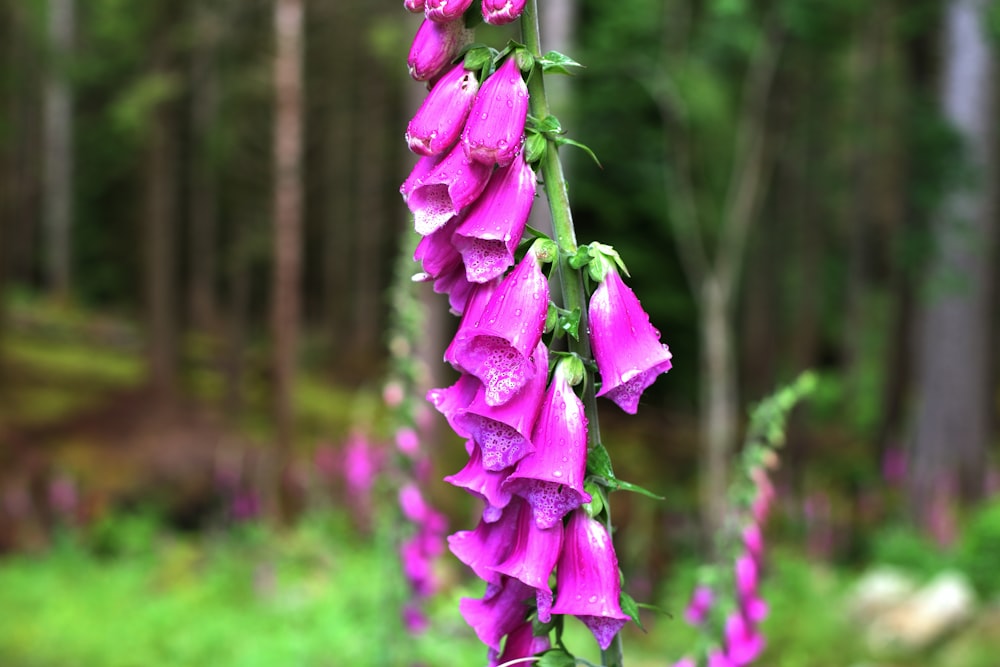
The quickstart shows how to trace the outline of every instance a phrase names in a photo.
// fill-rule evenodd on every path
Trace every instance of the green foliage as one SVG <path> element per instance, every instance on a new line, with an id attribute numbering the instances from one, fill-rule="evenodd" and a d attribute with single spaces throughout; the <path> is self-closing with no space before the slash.
<path id="1" fill-rule="evenodd" d="M 949 566 L 952 559 L 946 552 L 911 527 L 900 525 L 893 525 L 884 528 L 871 537 L 870 557 L 873 562 L 901 568 L 923 579 L 928 579 Z"/>
<path id="2" fill-rule="evenodd" d="M 975 511 L 969 519 L 961 536 L 956 555 L 957 564 L 968 576 L 979 592 L 985 597 L 989 598 L 1000 595 L 1000 567 L 997 562 L 1000 557 L 1000 498 L 996 498 Z"/>

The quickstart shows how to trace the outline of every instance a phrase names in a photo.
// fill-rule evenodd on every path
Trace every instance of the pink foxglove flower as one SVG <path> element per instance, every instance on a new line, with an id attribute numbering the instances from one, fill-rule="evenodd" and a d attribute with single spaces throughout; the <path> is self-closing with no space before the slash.
<path id="1" fill-rule="evenodd" d="M 762 532 L 759 523 L 751 522 L 744 528 L 743 535 L 743 542 L 748 554 L 757 562 L 761 560 L 764 548 Z"/>
<path id="2" fill-rule="evenodd" d="M 685 618 L 690 625 L 694 626 L 698 626 L 704 623 L 714 600 L 714 593 L 710 587 L 703 585 L 699 585 L 693 592 L 691 601 L 685 611 Z"/>
<path id="3" fill-rule="evenodd" d="M 491 523 L 500 519 L 503 509 L 510 503 L 512 495 L 503 489 L 502 484 L 513 469 L 511 468 L 498 471 L 489 471 L 483 467 L 481 450 L 472 440 L 472 450 L 469 461 L 463 469 L 456 474 L 445 477 L 444 481 L 481 497 L 485 504 L 482 515 L 482 520 Z"/>
<path id="4" fill-rule="evenodd" d="M 507 490 L 528 500 L 531 506 L 534 520 L 539 528 L 547 529 L 560 524 L 564 515 L 583 504 L 591 501 L 591 496 L 584 490 L 583 483 L 585 475 L 587 451 L 587 423 L 582 403 L 573 390 L 561 368 L 557 368 L 543 402 L 532 436 L 535 451 L 521 461 L 504 486 Z"/>
<path id="5" fill-rule="evenodd" d="M 534 656 L 550 649 L 551 645 L 548 636 L 536 637 L 533 633 L 532 623 L 526 622 L 509 633 L 505 643 L 503 653 L 497 657 L 496 652 L 490 649 L 488 667 L 497 667 L 513 661 Z"/>
<path id="6" fill-rule="evenodd" d="M 610 267 L 603 280 L 592 295 L 589 306 L 590 336 L 594 355 L 603 384 L 597 396 L 607 396 L 627 413 L 635 414 L 641 394 L 658 376 L 671 368 L 671 354 L 666 345 L 660 343 L 660 333 L 649 323 L 649 318 L 632 290 L 625 285 L 614 267 Z"/>
<path id="7" fill-rule="evenodd" d="M 446 419 L 453 430 L 461 437 L 470 437 L 469 433 L 460 427 L 455 418 L 460 411 L 468 407 L 481 387 L 481 383 L 473 376 L 464 373 L 452 386 L 446 388 L 432 389 L 427 393 L 427 398 Z"/>
<path id="8" fill-rule="evenodd" d="M 510 56 L 482 85 L 471 110 L 462 138 L 466 154 L 470 159 L 484 164 L 506 166 L 521 152 L 528 104 L 528 90 L 514 57 Z"/>
<path id="9" fill-rule="evenodd" d="M 425 15 L 427 19 L 440 22 L 453 21 L 460 19 L 464 13 L 472 5 L 472 0 L 426 0 L 425 5 Z"/>
<path id="10" fill-rule="evenodd" d="M 609 534 L 602 524 L 579 509 L 573 512 L 565 529 L 564 546 L 557 567 L 557 597 L 551 613 L 574 615 L 590 629 L 602 650 L 607 649 L 618 632 L 631 618 L 622 612 L 620 605 L 620 582 L 617 558 Z"/>
<path id="11" fill-rule="evenodd" d="M 519 517 L 521 513 L 528 511 L 518 502 L 509 505 L 504 510 L 499 520 L 491 523 L 481 520 L 476 529 L 471 531 L 459 531 L 448 537 L 449 548 L 458 559 L 473 570 L 478 577 L 490 584 L 497 585 L 501 583 L 501 575 L 494 568 L 504 559 L 514 546 L 520 526 Z"/>
<path id="12" fill-rule="evenodd" d="M 460 611 L 465 620 L 474 630 L 481 641 L 495 651 L 500 652 L 500 644 L 503 637 L 518 628 L 525 622 L 528 609 L 523 603 L 533 595 L 534 591 L 516 579 L 504 577 L 500 586 L 488 586 L 487 591 L 482 599 L 464 598 L 460 601 Z"/>
<path id="13" fill-rule="evenodd" d="M 423 177 L 406 198 L 406 202 L 414 217 L 415 230 L 422 235 L 428 235 L 441 228 L 460 212 L 465 207 L 473 203 L 484 190 L 492 172 L 492 167 L 467 159 L 461 147 L 456 145 L 435 167 L 427 176 Z"/>
<path id="14" fill-rule="evenodd" d="M 750 598 L 756 595 L 758 586 L 758 571 L 757 566 L 753 558 L 746 554 L 742 554 L 735 560 L 735 578 L 736 590 L 739 598 L 744 599 Z"/>
<path id="15" fill-rule="evenodd" d="M 461 255 L 450 239 L 457 226 L 454 220 L 432 233 L 422 237 L 415 248 L 414 260 L 420 262 L 423 269 L 429 277 L 435 280 L 448 273 L 456 266 L 463 264 Z"/>
<path id="16" fill-rule="evenodd" d="M 521 499 L 514 499 L 510 505 L 522 507 L 518 517 L 518 527 L 508 554 L 500 563 L 491 568 L 495 571 L 519 580 L 536 591 L 536 600 L 539 620 L 544 623 L 550 621 L 553 596 L 549 583 L 549 579 L 559 557 L 563 540 L 563 526 L 560 522 L 548 529 L 539 528 L 533 518 L 529 507 Z"/>
<path id="17" fill-rule="evenodd" d="M 424 12 L 425 8 L 425 0 L 404 0 L 404 7 L 409 11 L 415 13 L 420 13 Z"/>
<path id="18" fill-rule="evenodd" d="M 742 667 L 750 664 L 759 657 L 765 646 L 765 641 L 763 637 L 743 616 L 741 612 L 737 611 L 730 615 L 726 622 L 725 632 L 726 642 L 726 653 L 733 667 Z"/>
<path id="19" fill-rule="evenodd" d="M 511 22 L 517 19 L 523 11 L 526 4 L 526 0 L 483 0 L 482 5 L 482 12 L 485 22 L 494 25 L 503 25 Z"/>
<path id="20" fill-rule="evenodd" d="M 408 57 L 408 68 L 411 77 L 418 81 L 428 81 L 444 70 L 457 55 L 461 49 L 471 39 L 471 33 L 466 30 L 463 21 L 453 21 L 442 23 L 425 19 L 415 34 Z"/>
<path id="21" fill-rule="evenodd" d="M 531 357 L 541 339 L 549 303 L 548 283 L 533 252 L 529 252 L 517 267 L 503 279 L 477 319 L 465 317 L 445 358 L 456 367 L 477 377 L 485 384 L 485 402 L 490 405 L 501 405 L 511 399 L 535 374 L 535 365 Z"/>
<path id="22" fill-rule="evenodd" d="M 521 240 L 532 206 L 536 189 L 535 173 L 520 155 L 509 166 L 498 169 L 481 195 L 469 209 L 458 226 L 452 239 L 455 248 L 462 254 L 467 278 L 470 282 L 484 282 L 501 275 L 515 263 L 514 253 Z"/>
<path id="23" fill-rule="evenodd" d="M 407 202 L 410 194 L 416 187 L 422 183 L 422 180 L 430 174 L 440 161 L 442 156 L 426 156 L 418 159 L 410 174 L 401 186 L 400 191 L 404 201 Z"/>
<path id="24" fill-rule="evenodd" d="M 497 280 L 481 284 L 474 284 L 462 308 L 462 317 L 458 329 L 459 333 L 466 327 L 476 327 L 487 307 L 499 288 L 501 281 Z M 445 350 L 443 359 L 459 371 L 466 372 L 457 359 L 464 345 L 464 340 L 457 335 Z"/>
<path id="25" fill-rule="evenodd" d="M 707 661 L 707 667 L 736 667 L 735 665 L 721 648 L 717 648 L 709 653 Z"/>
<path id="26" fill-rule="evenodd" d="M 533 365 L 531 376 L 523 387 L 512 398 L 502 405 L 494 406 L 487 401 L 485 387 L 480 388 L 470 405 L 455 416 L 455 422 L 463 432 L 469 433 L 481 450 L 483 467 L 489 471 L 500 471 L 513 465 L 534 451 L 531 435 L 545 389 L 548 367 L 547 347 L 540 341 L 530 359 Z"/>
<path id="27" fill-rule="evenodd" d="M 405 137 L 411 151 L 420 155 L 429 156 L 440 154 L 449 149 L 456 143 L 463 129 L 478 88 L 478 81 L 475 73 L 467 71 L 460 62 L 453 67 L 437 81 L 408 125 Z"/>

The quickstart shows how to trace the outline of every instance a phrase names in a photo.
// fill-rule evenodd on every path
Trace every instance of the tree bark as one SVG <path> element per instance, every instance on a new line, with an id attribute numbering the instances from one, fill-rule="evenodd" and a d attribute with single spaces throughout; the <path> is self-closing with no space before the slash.
<path id="1" fill-rule="evenodd" d="M 993 129 L 996 119 L 994 98 L 995 62 L 987 41 L 983 16 L 985 3 L 978 0 L 952 0 L 946 8 L 943 30 L 943 66 L 940 99 L 944 114 L 961 138 L 972 177 L 946 195 L 933 225 L 935 254 L 928 269 L 917 350 L 917 410 L 913 443 L 913 474 L 911 478 L 911 504 L 916 520 L 926 525 L 936 501 L 934 490 L 957 484 L 966 500 L 978 499 L 984 491 L 984 471 L 990 432 L 989 390 L 991 262 L 997 227 L 993 205 L 996 170 Z"/>
<path id="2" fill-rule="evenodd" d="M 48 0 L 48 29 L 49 53 L 44 104 L 44 166 L 45 170 L 43 208 L 44 227 L 46 235 L 46 277 L 48 286 L 59 300 L 69 298 L 71 281 L 71 232 L 73 205 L 73 97 L 67 68 L 72 56 L 75 21 L 75 0 Z"/>
<path id="3" fill-rule="evenodd" d="M 274 121 L 274 268 L 272 294 L 273 365 L 274 381 L 273 399 L 278 461 L 278 492 L 280 517 L 284 522 L 290 519 L 290 499 L 288 477 L 293 457 L 294 435 L 294 415 L 293 392 L 295 383 L 300 311 L 300 288 L 303 203 L 302 173 L 303 115 L 303 0 L 274 0 L 274 22 L 276 51 L 274 65 L 275 112 Z"/>

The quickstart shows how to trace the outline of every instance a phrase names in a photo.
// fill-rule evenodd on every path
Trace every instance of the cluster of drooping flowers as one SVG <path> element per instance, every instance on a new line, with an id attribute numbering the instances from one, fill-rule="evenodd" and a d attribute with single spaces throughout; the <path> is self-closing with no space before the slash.
<path id="1" fill-rule="evenodd" d="M 541 55 L 513 42 L 501 51 L 479 46 L 454 61 L 469 36 L 463 15 L 470 1 L 405 2 L 409 9 L 427 14 L 410 50 L 409 69 L 414 79 L 431 82 L 427 97 L 407 127 L 406 141 L 420 159 L 400 189 L 421 239 L 413 255 L 424 271 L 417 276 L 445 295 L 461 322 L 443 357 L 460 375 L 454 385 L 429 391 L 428 398 L 466 444 L 468 465 L 445 480 L 481 499 L 483 507 L 478 527 L 449 536 L 450 550 L 486 583 L 483 597 L 462 599 L 459 610 L 487 648 L 491 666 L 527 658 L 552 648 L 549 632 L 555 631 L 555 650 L 562 651 L 561 618 L 574 615 L 591 630 L 603 651 L 609 648 L 621 627 L 636 614 L 637 604 L 622 592 L 617 559 L 609 531 L 608 490 L 634 487 L 616 479 L 595 427 L 597 418 L 579 394 L 594 398 L 594 367 L 602 378 L 599 393 L 634 414 L 644 389 L 670 367 L 670 355 L 633 292 L 622 281 L 623 264 L 611 247 L 596 243 L 579 248 L 556 229 L 555 241 L 537 232 L 524 236 L 536 189 L 535 167 L 554 157 L 559 128 L 553 117 L 541 118 L 534 105 L 529 118 L 529 79 L 537 87 L 548 62 L 560 67 L 573 62 L 558 54 Z M 583 266 L 594 289 L 588 303 L 554 303 L 546 273 L 549 263 L 559 267 L 562 282 L 574 280 L 583 286 Z M 515 20 L 526 3 L 483 1 L 483 15 L 489 23 Z M 546 175 L 546 193 L 562 185 Z"/>
<path id="2" fill-rule="evenodd" d="M 706 638 L 697 657 L 687 656 L 675 663 L 674 667 L 743 667 L 751 664 L 761 655 L 766 643 L 759 626 L 767 616 L 768 608 L 760 593 L 759 585 L 764 549 L 763 528 L 776 494 L 768 473 L 778 462 L 776 451 L 784 442 L 784 422 L 791 407 L 814 386 L 814 377 L 806 373 L 795 382 L 764 401 L 754 410 L 738 469 L 731 488 L 732 505 L 730 515 L 719 539 L 720 564 L 704 568 L 685 611 L 685 619 L 690 625 L 702 628 Z"/>

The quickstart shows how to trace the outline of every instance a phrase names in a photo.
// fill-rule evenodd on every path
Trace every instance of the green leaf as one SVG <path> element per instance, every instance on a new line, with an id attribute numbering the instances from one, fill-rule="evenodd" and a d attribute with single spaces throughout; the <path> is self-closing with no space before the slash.
<path id="1" fill-rule="evenodd" d="M 603 169 L 603 167 L 593 150 L 583 144 L 564 137 L 559 137 L 554 140 L 557 145 L 567 144 L 581 149 L 588 154 L 599 168 Z"/>
<path id="2" fill-rule="evenodd" d="M 587 471 L 593 475 L 609 482 L 615 480 L 615 476 L 612 468 L 610 456 L 603 444 L 597 443 L 588 450 L 587 459 Z"/>
<path id="3" fill-rule="evenodd" d="M 615 485 L 617 489 L 633 492 L 658 500 L 665 500 L 664 496 L 659 495 L 640 486 L 629 482 L 615 479 Z"/>
<path id="4" fill-rule="evenodd" d="M 639 606 L 636 602 L 630 595 L 623 591 L 620 594 L 620 606 L 623 612 L 631 617 L 632 621 L 644 632 L 646 631 L 640 620 L 640 610 Z"/>
<path id="5" fill-rule="evenodd" d="M 584 67 L 581 64 L 563 54 L 556 51 L 549 51 L 537 60 L 541 66 L 544 73 L 554 73 L 572 75 L 572 72 L 567 68 L 574 67 Z"/>
<path id="6" fill-rule="evenodd" d="M 574 667 L 576 662 L 573 656 L 561 649 L 553 649 L 542 654 L 536 664 L 540 667 Z"/>

